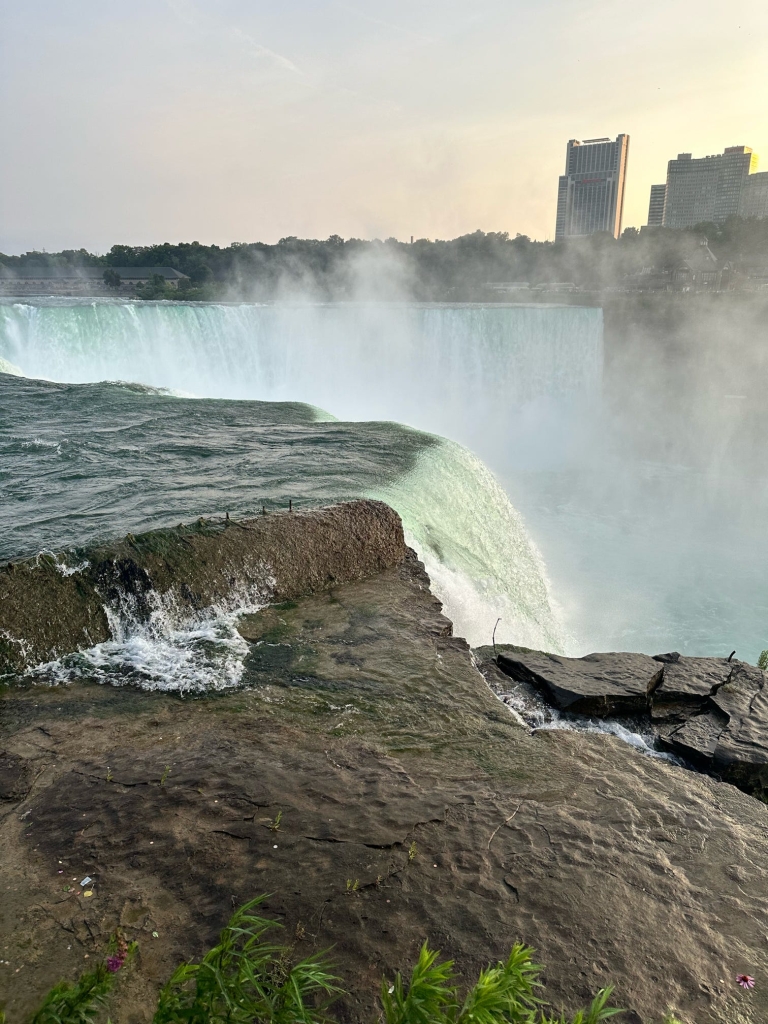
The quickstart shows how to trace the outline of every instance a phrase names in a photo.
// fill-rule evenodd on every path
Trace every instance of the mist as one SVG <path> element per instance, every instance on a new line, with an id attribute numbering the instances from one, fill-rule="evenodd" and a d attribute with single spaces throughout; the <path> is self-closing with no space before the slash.
<path id="1" fill-rule="evenodd" d="M 545 567 L 550 594 L 569 654 L 614 649 L 738 655 L 753 660 L 768 643 L 768 612 L 763 585 L 768 565 L 762 533 L 767 503 L 764 388 L 768 299 L 759 294 L 603 294 L 601 306 L 554 304 L 425 304 L 412 301 L 419 287 L 397 249 L 382 244 L 347 256 L 334 270 L 335 288 L 348 302 L 327 302 L 327 286 L 297 258 L 276 282 L 277 302 L 242 302 L 242 296 L 263 286 L 258 276 L 240 275 L 229 301 L 216 304 L 68 302 L 72 312 L 62 318 L 62 301 L 4 308 L 3 358 L 27 375 L 77 382 L 122 378 L 203 397 L 307 402 L 342 420 L 393 420 L 449 438 L 466 446 L 490 467 L 520 514 Z"/>

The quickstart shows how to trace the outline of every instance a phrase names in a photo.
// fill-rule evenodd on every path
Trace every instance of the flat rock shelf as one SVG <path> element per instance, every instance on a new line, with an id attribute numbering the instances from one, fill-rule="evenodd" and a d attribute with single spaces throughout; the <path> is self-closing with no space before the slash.
<path id="1" fill-rule="evenodd" d="M 0 916 L 0 986 L 9 1020 L 25 1019 L 51 984 L 93 962 L 118 924 L 141 950 L 110 1013 L 116 1024 L 148 1021 L 156 992 L 180 960 L 201 956 L 238 903 L 267 892 L 266 914 L 279 919 L 298 954 L 328 948 L 349 993 L 337 1008 L 342 1020 L 374 1021 L 380 977 L 411 966 L 424 939 L 454 959 L 466 979 L 522 938 L 547 967 L 543 995 L 557 1008 L 574 1009 L 603 984 L 616 983 L 615 1001 L 628 1009 L 623 1022 L 659 1024 L 668 1008 L 695 1024 L 755 1024 L 768 1018 L 768 984 L 746 995 L 734 984 L 736 971 L 768 976 L 768 950 L 762 918 L 768 897 L 768 807 L 732 786 L 640 754 L 612 736 L 521 729 L 484 681 L 465 642 L 455 637 L 414 554 L 374 576 L 266 608 L 242 620 L 239 630 L 250 646 L 241 691 L 192 698 L 84 682 L 56 688 L 19 684 L 2 691 L 0 730 L 0 857 L 4 868 Z M 708 685 L 709 676 L 679 678 L 670 673 L 670 702 Z M 76 885 L 87 874 L 93 879 L 90 899 Z M 637 679 L 651 679 L 654 668 L 643 661 Z"/>

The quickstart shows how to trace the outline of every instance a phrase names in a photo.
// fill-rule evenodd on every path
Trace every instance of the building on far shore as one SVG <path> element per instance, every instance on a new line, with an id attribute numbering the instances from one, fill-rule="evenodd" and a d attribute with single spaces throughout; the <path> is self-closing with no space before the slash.
<path id="1" fill-rule="evenodd" d="M 674 229 L 684 229 L 703 222 L 723 223 L 729 216 L 740 215 L 743 191 L 749 178 L 757 168 L 758 157 L 748 146 L 732 146 L 725 149 L 723 153 L 694 159 L 690 153 L 679 153 L 677 159 L 669 160 L 662 225 Z M 653 205 L 655 191 L 662 186 L 652 186 L 651 201 Z M 649 227 L 651 222 L 649 209 Z"/>
<path id="2" fill-rule="evenodd" d="M 617 238 L 621 232 L 629 143 L 629 135 L 620 133 L 614 141 L 604 138 L 581 141 L 573 139 L 568 142 L 567 148 L 565 174 L 559 178 L 556 229 L 555 237 L 557 241 L 570 237 L 588 235 L 598 232 L 608 232 Z"/>
<path id="3" fill-rule="evenodd" d="M 768 172 L 751 173 L 745 180 L 741 196 L 739 215 L 743 218 L 754 218 L 761 219 L 768 218 Z"/>
<path id="4" fill-rule="evenodd" d="M 667 186 L 664 182 L 663 184 L 651 185 L 651 189 L 647 227 L 663 227 L 666 204 L 667 192 Z"/>
<path id="5" fill-rule="evenodd" d="M 133 294 L 137 286 L 149 283 L 156 277 L 162 278 L 166 286 L 177 289 L 182 282 L 190 280 L 187 276 L 170 267 L 110 267 L 100 266 L 72 267 L 50 266 L 43 264 L 34 265 L 29 263 L 17 268 L 0 265 L 0 295 L 13 296 L 59 296 L 66 297 L 89 296 L 123 296 Z M 120 282 L 110 285 L 104 281 L 105 271 L 114 271 Z"/>

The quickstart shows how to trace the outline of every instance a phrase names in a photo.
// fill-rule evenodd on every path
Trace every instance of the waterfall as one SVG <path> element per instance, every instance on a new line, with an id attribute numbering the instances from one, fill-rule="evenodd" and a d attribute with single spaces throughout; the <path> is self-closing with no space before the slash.
<path id="1" fill-rule="evenodd" d="M 580 411 L 593 404 L 600 387 L 602 368 L 602 310 L 567 306 L 423 306 L 410 304 L 288 305 L 88 302 L 0 304 L 0 357 L 21 368 L 27 376 L 77 383 L 111 380 L 133 381 L 199 397 L 299 401 L 325 408 L 344 420 L 394 420 L 456 439 L 495 464 L 508 460 L 511 452 L 540 466 L 561 453 Z"/>
<path id="2" fill-rule="evenodd" d="M 497 638 L 552 649 L 562 648 L 560 631 L 550 608 L 544 565 L 519 516 L 483 462 L 498 470 L 561 465 L 600 393 L 602 368 L 602 310 L 569 306 L 365 304 L 286 305 L 48 301 L 0 304 L 0 358 L 27 376 L 75 385 L 122 380 L 202 399 L 236 399 L 245 417 L 257 415 L 248 401 L 307 403 L 318 423 L 325 408 L 341 421 L 319 448 L 292 427 L 289 451 L 307 450 L 299 476 L 291 482 L 265 479 L 265 452 L 256 445 L 248 465 L 240 458 L 233 475 L 221 448 L 216 462 L 227 481 L 226 507 L 251 506 L 250 479 L 256 480 L 264 495 L 312 496 L 326 499 L 363 494 L 382 498 L 398 510 L 459 633 L 476 643 L 488 642 L 497 616 L 502 618 Z M 197 450 L 206 448 L 208 432 L 244 452 L 239 415 L 224 407 L 231 403 L 183 402 L 190 414 L 173 413 L 173 427 L 156 418 L 143 445 L 160 448 L 169 471 L 169 446 L 187 421 Z M 399 452 L 409 435 L 379 423 L 387 437 L 369 449 L 390 468 L 371 479 L 358 468 L 368 464 L 363 423 L 350 421 L 394 421 L 433 435 L 418 442 L 423 450 L 408 471 L 399 469 Z M 189 514 L 215 510 L 200 506 L 223 486 L 219 479 L 207 498 L 189 490 L 171 495 L 164 477 L 142 517 L 190 500 Z M 110 406 L 92 415 L 117 427 L 134 392 L 118 389 Z M 87 396 L 71 394 L 48 421 L 64 430 L 72 401 L 79 408 Z M 73 498 L 54 497 L 54 527 L 70 522 Z M 129 523 L 137 513 L 137 497 L 114 501 L 117 521 Z M 341 456 L 347 481 L 341 490 L 329 460 Z M 179 478 L 190 482 L 204 469 L 202 463 L 178 468 Z M 122 448 L 99 472 L 110 475 L 127 456 Z M 37 435 L 23 444 L 43 444 Z"/>

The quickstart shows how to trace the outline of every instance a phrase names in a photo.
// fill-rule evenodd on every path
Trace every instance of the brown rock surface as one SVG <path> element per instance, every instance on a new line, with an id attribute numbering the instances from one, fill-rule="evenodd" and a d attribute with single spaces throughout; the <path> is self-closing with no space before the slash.
<path id="1" fill-rule="evenodd" d="M 647 709 L 650 695 L 661 678 L 663 667 L 650 656 L 628 653 L 594 653 L 581 658 L 569 658 L 504 645 L 504 653 L 499 655 L 498 666 L 510 677 L 529 684 L 545 694 L 548 700 L 558 709 L 578 714 L 605 717 L 611 715 L 643 712 Z"/>
<path id="2" fill-rule="evenodd" d="M 652 718 L 658 719 L 686 717 L 692 706 L 699 708 L 706 699 L 730 678 L 733 666 L 726 658 L 682 657 L 674 651 L 672 654 L 658 655 L 653 659 L 663 664 L 663 677 L 652 695 Z"/>
<path id="3" fill-rule="evenodd" d="M 380 976 L 411 965 L 423 939 L 455 958 L 466 978 L 521 939 L 533 944 L 546 967 L 544 995 L 556 1005 L 574 1009 L 601 985 L 616 982 L 616 1002 L 631 1009 L 627 1021 L 659 1024 L 669 1008 L 686 1024 L 757 1024 L 768 1019 L 768 807 L 730 786 L 643 755 L 610 736 L 557 732 L 529 733 L 516 725 L 473 667 L 465 642 L 453 638 L 418 564 L 411 558 L 397 569 L 250 616 L 241 627 L 253 645 L 242 691 L 198 699 L 84 684 L 57 689 L 18 687 L 4 691 L 0 705 L 0 742 L 11 781 L 0 807 L 0 958 L 0 988 L 11 1024 L 31 1011 L 48 986 L 94 962 L 117 923 L 140 944 L 139 954 L 109 1011 L 116 1024 L 148 1021 L 154 994 L 182 958 L 199 957 L 238 902 L 268 891 L 267 913 L 281 920 L 299 955 L 328 946 L 350 993 L 338 1010 L 345 1020 L 373 1022 Z M 746 994 L 734 984 L 739 970 L 757 976 L 756 990 Z M 87 873 L 95 879 L 93 897 L 85 899 L 77 884 Z M 279 832 L 269 828 L 282 811 Z"/>
<path id="4" fill-rule="evenodd" d="M 198 520 L 195 524 L 125 537 L 121 542 L 8 564 L 0 574 L 0 675 L 17 672 L 109 639 L 110 633 L 104 606 L 118 607 L 130 600 L 133 615 L 149 615 L 153 595 L 172 593 L 177 604 L 197 609 L 228 602 L 234 594 L 282 601 L 342 583 L 362 579 L 399 563 L 405 554 L 402 524 L 397 513 L 380 501 L 360 500 L 316 509 L 275 513 L 245 521 Z"/>

